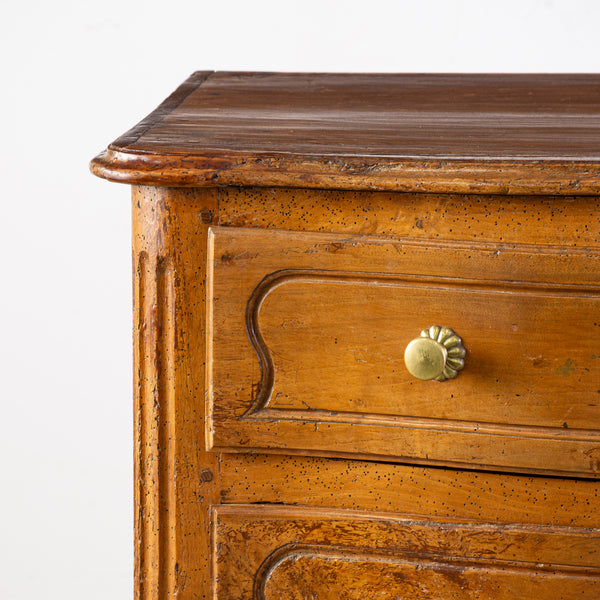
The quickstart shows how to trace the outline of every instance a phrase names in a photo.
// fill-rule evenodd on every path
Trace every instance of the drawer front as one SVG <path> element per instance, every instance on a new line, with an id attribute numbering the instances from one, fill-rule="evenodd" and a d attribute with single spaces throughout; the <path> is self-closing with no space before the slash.
<path id="1" fill-rule="evenodd" d="M 505 470 L 593 476 L 600 474 L 600 265 L 597 253 L 548 247 L 502 247 L 474 244 L 409 242 L 370 237 L 216 228 L 209 235 L 208 315 L 208 355 L 209 447 L 226 449 L 257 448 L 279 451 L 362 457 Z M 454 380 L 420 381 L 407 372 L 403 359 L 406 346 L 431 324 L 450 327 L 461 337 L 466 350 L 465 367 Z"/>
<path id="2" fill-rule="evenodd" d="M 427 598 L 443 600 L 469 600 L 473 598 L 503 600 L 595 600 L 598 596 L 600 573 L 597 567 L 600 548 L 598 531 L 569 528 L 549 530 L 535 527 L 499 526 L 473 522 L 439 522 L 365 513 L 253 505 L 217 506 L 214 510 L 213 562 L 216 597 L 267 600 L 284 598 L 302 600 L 306 598 L 361 600 L 365 598 L 420 600 Z"/>

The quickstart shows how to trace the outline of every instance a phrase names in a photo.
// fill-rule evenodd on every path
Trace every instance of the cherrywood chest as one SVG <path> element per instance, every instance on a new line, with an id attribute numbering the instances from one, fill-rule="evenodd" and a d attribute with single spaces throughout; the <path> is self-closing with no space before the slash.
<path id="1" fill-rule="evenodd" d="M 91 162 L 96 176 L 133 185 L 135 491 L 135 593 L 137 600 L 196 599 L 559 600 L 600 599 L 600 75 L 363 75 L 196 72 L 155 111 Z"/>

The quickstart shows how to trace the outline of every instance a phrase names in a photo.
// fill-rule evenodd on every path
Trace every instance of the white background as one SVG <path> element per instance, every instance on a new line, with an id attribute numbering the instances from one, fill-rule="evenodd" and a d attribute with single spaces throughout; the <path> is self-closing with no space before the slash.
<path id="1" fill-rule="evenodd" d="M 206 69 L 310 71 L 600 72 L 600 2 L 588 0 L 341 1 L 143 1 L 0 0 L 0 120 L 1 231 L 0 326 L 0 600 L 130 600 L 132 593 L 132 469 L 130 229 L 129 188 L 91 177 L 86 163 L 103 147 L 142 118 L 193 71 Z"/>

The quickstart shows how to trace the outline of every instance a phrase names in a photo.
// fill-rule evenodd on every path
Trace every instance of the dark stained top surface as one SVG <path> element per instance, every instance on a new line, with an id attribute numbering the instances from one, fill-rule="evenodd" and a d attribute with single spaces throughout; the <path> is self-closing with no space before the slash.
<path id="1" fill-rule="evenodd" d="M 109 152 L 123 153 L 128 160 L 155 155 L 152 169 L 157 169 L 159 155 L 168 169 L 174 169 L 177 157 L 185 157 L 186 176 L 179 183 L 192 186 L 191 173 L 196 169 L 199 185 L 205 185 L 210 169 L 219 176 L 223 171 L 253 173 L 246 183 L 256 184 L 257 171 L 297 172 L 299 168 L 310 179 L 309 162 L 321 173 L 329 160 L 328 177 L 361 168 L 363 175 L 387 175 L 400 163 L 416 161 L 425 169 L 425 161 L 443 169 L 449 163 L 509 163 L 514 167 L 550 167 L 555 163 L 579 163 L 584 175 L 600 166 L 600 75 L 578 75 L 322 74 L 197 72 L 145 120 L 110 146 Z M 124 166 L 111 156 L 113 171 L 121 169 L 119 177 L 112 175 L 105 155 L 102 176 L 123 181 L 159 183 L 125 176 Z M 235 179 L 229 183 L 245 183 L 244 177 Z"/>

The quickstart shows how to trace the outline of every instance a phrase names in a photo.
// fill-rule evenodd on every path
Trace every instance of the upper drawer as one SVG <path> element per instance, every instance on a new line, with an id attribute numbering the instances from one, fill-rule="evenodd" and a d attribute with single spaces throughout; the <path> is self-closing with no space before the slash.
<path id="1" fill-rule="evenodd" d="M 208 339 L 209 446 L 224 449 L 263 449 L 506 470 L 592 476 L 600 474 L 600 258 L 596 252 L 546 247 L 505 247 L 470 244 L 394 241 L 380 238 L 215 227 L 209 236 Z M 467 353 L 464 368 L 455 379 L 442 382 L 416 380 L 406 369 L 403 358 L 408 343 L 431 325 L 449 326 L 461 337 Z"/>

